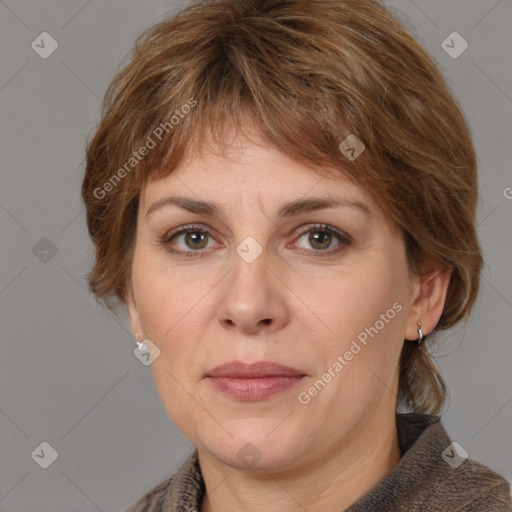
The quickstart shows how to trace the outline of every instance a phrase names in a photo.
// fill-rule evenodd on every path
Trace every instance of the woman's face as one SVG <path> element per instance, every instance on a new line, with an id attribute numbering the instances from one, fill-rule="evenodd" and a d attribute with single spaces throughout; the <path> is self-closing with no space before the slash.
<path id="1" fill-rule="evenodd" d="M 211 152 L 188 159 L 170 176 L 148 183 L 141 195 L 132 272 L 133 297 L 128 302 L 133 332 L 141 332 L 161 351 L 151 365 L 159 395 L 170 417 L 192 443 L 233 467 L 245 467 L 248 453 L 264 468 L 291 467 L 329 455 L 332 450 L 362 440 L 363 426 L 395 416 L 399 356 L 406 334 L 417 323 L 411 305 L 416 284 L 409 277 L 403 240 L 365 189 L 344 175 L 334 178 L 322 177 L 270 147 L 262 147 L 235 136 L 229 160 Z M 208 377 L 217 366 L 234 361 L 245 363 L 274 362 L 295 369 L 296 376 L 250 379 Z M 189 200 L 188 204 L 217 203 L 218 215 L 210 214 L 204 205 L 194 213 L 167 200 L 170 196 Z M 309 210 L 307 206 L 312 199 L 339 201 L 339 205 Z M 193 224 L 190 233 L 174 234 L 177 229 Z"/>

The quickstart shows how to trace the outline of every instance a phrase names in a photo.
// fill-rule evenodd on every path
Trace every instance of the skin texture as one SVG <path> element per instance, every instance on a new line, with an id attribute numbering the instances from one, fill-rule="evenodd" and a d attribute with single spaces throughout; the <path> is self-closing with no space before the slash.
<path id="1" fill-rule="evenodd" d="M 205 512 L 291 510 L 343 510 L 378 483 L 400 460 L 395 420 L 400 352 L 405 339 L 416 340 L 419 320 L 426 335 L 435 327 L 443 308 L 450 272 L 433 271 L 423 280 L 409 276 L 403 240 L 398 229 L 390 223 L 369 193 L 343 173 L 335 178 L 322 177 L 261 141 L 253 130 L 250 141 L 233 131 L 227 155 L 206 151 L 188 158 L 168 177 L 147 183 L 141 193 L 132 271 L 132 291 L 127 300 L 133 331 L 151 340 L 161 353 L 151 365 L 160 400 L 174 423 L 197 448 L 207 491 L 201 510 Z M 297 385 L 263 400 L 249 402 L 228 397 L 215 390 L 204 378 L 207 371 L 233 359 L 245 362 L 272 361 L 299 369 L 307 376 Z M 298 394 L 308 390 L 348 350 L 361 332 L 374 325 L 396 302 L 402 307 L 353 357 L 307 404 L 299 403 Z M 369 213 L 351 206 L 323 209 L 280 219 L 275 214 L 284 202 L 313 197 L 337 196 L 359 201 L 368 207 Z M 172 195 L 221 203 L 224 218 L 192 213 L 172 204 L 145 214 L 156 201 Z M 250 235 L 264 251 L 251 264 L 240 257 L 235 248 Z M 184 234 L 162 243 L 171 230 L 189 224 L 200 224 L 202 229 L 210 228 L 212 234 L 201 241 L 200 233 Z M 329 237 L 317 224 L 326 224 L 347 233 L 351 239 L 348 244 L 335 238 L 315 241 L 313 235 Z M 250 467 L 236 454 L 251 442 L 261 458 Z M 170 253 L 168 247 L 195 254 L 191 258 Z"/>

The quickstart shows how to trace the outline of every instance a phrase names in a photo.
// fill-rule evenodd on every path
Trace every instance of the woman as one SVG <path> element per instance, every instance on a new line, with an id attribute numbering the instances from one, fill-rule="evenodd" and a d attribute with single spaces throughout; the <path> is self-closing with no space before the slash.
<path id="1" fill-rule="evenodd" d="M 454 325 L 469 314 L 477 294 L 482 258 L 475 230 L 477 175 L 474 147 L 465 121 L 445 82 L 427 54 L 381 3 L 373 0 L 218 0 L 195 3 L 151 28 L 137 42 L 131 61 L 117 74 L 107 92 L 102 120 L 87 150 L 87 166 L 82 192 L 97 259 L 90 275 L 91 290 L 111 308 L 126 304 L 137 345 L 151 367 L 160 397 L 170 417 L 197 448 L 176 474 L 145 494 L 129 511 L 246 511 L 317 510 L 382 511 L 408 510 L 511 511 L 508 482 L 484 466 L 470 459 L 464 448 L 448 439 L 439 417 L 446 389 L 428 354 L 437 332 Z M 399 404 L 410 412 L 397 413 Z"/>

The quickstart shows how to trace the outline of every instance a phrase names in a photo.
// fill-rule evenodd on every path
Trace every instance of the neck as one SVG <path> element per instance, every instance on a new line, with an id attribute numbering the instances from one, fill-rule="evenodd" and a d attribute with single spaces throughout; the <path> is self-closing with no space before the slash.
<path id="1" fill-rule="evenodd" d="M 328 510 L 344 510 L 380 482 L 400 462 L 400 453 L 394 413 L 384 424 L 381 417 L 376 417 L 367 421 L 365 427 L 357 426 L 358 431 L 349 442 L 337 447 L 330 447 L 328 451 L 317 458 L 314 465 L 300 465 L 277 472 L 269 471 L 252 472 L 231 468 L 206 451 L 198 450 L 200 464 L 206 488 L 206 492 L 200 512 L 238 512 L 242 510 L 249 512 L 259 512 L 271 510 L 288 510 L 292 512 L 318 512 Z"/>

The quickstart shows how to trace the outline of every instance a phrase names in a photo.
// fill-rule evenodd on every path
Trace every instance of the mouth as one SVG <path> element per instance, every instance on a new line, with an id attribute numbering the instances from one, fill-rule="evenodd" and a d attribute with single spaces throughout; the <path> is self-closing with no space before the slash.
<path id="1" fill-rule="evenodd" d="M 297 385 L 306 375 L 300 370 L 269 361 L 262 361 L 251 364 L 246 364 L 238 361 L 234 361 L 219 366 L 206 374 L 205 378 L 212 385 L 214 389 L 228 396 L 242 400 L 249 401 L 263 400 Z"/>

